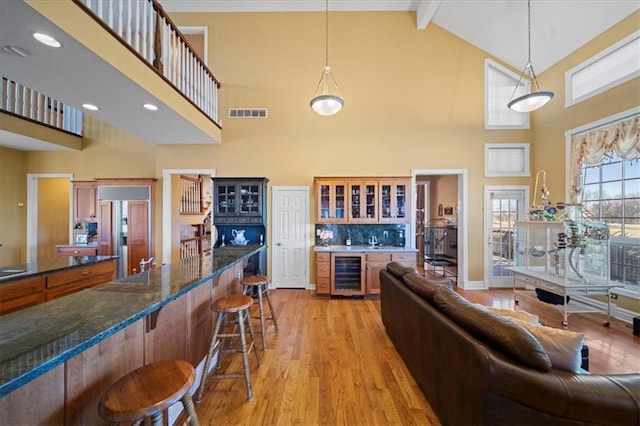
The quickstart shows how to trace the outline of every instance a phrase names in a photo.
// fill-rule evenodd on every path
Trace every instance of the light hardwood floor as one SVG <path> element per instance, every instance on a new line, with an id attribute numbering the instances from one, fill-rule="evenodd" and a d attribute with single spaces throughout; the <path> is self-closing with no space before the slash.
<path id="1" fill-rule="evenodd" d="M 379 300 L 336 299 L 317 299 L 313 291 L 280 289 L 271 292 L 281 330 L 276 334 L 271 322 L 267 323 L 268 350 L 261 353 L 263 364 L 259 369 L 254 356 L 250 357 L 254 400 L 248 403 L 243 379 L 209 380 L 201 403 L 195 406 L 202 425 L 254 425 L 439 425 L 438 420 L 386 335 L 379 313 Z M 610 327 L 602 327 L 602 316 L 575 314 L 570 316 L 569 329 L 585 332 L 590 349 L 591 372 L 639 372 L 640 338 L 633 336 L 629 327 L 613 319 Z M 512 290 L 459 292 L 473 302 L 505 307 L 514 301 Z M 538 314 L 542 322 L 551 326 L 560 322 L 559 313 L 524 295 L 520 299 L 520 308 Z M 228 365 L 227 361 L 220 367 L 241 370 L 239 355 Z"/>

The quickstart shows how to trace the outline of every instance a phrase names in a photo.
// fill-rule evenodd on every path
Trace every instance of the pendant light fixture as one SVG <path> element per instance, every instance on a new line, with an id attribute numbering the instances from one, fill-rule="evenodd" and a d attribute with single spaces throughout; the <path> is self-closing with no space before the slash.
<path id="1" fill-rule="evenodd" d="M 341 95 L 331 68 L 328 62 L 328 0 L 326 0 L 325 15 L 325 65 L 313 99 L 309 102 L 311 107 L 316 113 L 325 116 L 333 115 L 340 111 L 344 105 L 344 101 Z"/>
<path id="2" fill-rule="evenodd" d="M 514 111 L 521 112 L 528 112 L 533 111 L 545 105 L 554 95 L 554 93 L 550 91 L 541 91 L 539 87 L 531 58 L 531 0 L 528 0 L 528 61 L 524 68 L 519 80 L 515 87 L 512 95 L 512 99 L 508 104 L 508 108 Z M 528 74 L 533 81 L 536 91 L 518 97 L 514 99 L 516 93 L 525 74 Z"/>

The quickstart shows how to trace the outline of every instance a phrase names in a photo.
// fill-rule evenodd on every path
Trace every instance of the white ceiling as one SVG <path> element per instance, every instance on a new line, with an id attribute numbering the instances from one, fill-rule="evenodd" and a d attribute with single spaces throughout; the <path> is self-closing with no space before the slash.
<path id="1" fill-rule="evenodd" d="M 141 108 L 143 102 L 160 102 L 152 98 L 134 82 L 117 71 L 32 9 L 21 0 L 0 0 L 0 46 L 9 45 L 21 46 L 32 54 L 26 59 L 8 55 L 0 50 L 0 74 L 25 84 L 70 105 L 78 106 L 85 102 L 92 102 L 101 106 L 99 113 L 88 113 L 154 143 L 212 143 L 211 138 L 177 114 L 168 105 L 160 105 L 159 112 L 151 113 Z M 520 71 L 527 62 L 527 0 L 333 0 L 329 2 L 329 11 L 410 11 L 416 15 L 416 31 L 421 31 L 432 22 L 505 62 Z M 605 30 L 640 8 L 640 0 L 531 0 L 531 52 L 535 70 L 539 74 Z M 159 0 L 166 12 L 256 12 L 325 11 L 325 0 Z M 52 145 L 36 140 L 13 139 L 7 131 L 0 132 L 0 145 L 23 150 L 48 150 Z M 53 50 L 36 43 L 30 35 L 37 29 L 47 31 L 63 42 L 63 49 Z"/>

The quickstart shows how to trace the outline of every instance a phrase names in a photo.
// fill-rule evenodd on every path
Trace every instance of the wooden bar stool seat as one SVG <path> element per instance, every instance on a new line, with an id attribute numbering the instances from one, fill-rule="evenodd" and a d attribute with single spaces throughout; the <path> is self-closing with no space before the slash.
<path id="1" fill-rule="evenodd" d="M 261 332 L 260 330 L 263 351 L 266 351 L 266 336 L 265 321 L 270 320 L 273 322 L 276 332 L 278 332 L 277 318 L 271 301 L 268 286 L 270 280 L 268 276 L 264 275 L 252 275 L 241 278 L 241 283 L 243 287 L 243 294 L 248 294 L 257 299 L 258 303 L 259 316 L 253 318 L 260 319 Z M 268 315 L 264 312 L 263 295 L 265 296 L 269 307 Z"/>
<path id="2" fill-rule="evenodd" d="M 143 366 L 127 374 L 111 385 L 103 395 L 99 403 L 99 415 L 112 424 L 127 423 L 139 424 L 146 418 L 151 417 L 153 425 L 163 425 L 163 412 L 176 402 L 181 401 L 188 416 L 188 424 L 195 426 L 199 424 L 190 393 L 191 388 L 195 381 L 195 371 L 192 365 L 185 361 L 170 360 L 157 362 Z"/>
<path id="3" fill-rule="evenodd" d="M 253 303 L 253 299 L 247 295 L 237 294 L 218 299 L 212 303 L 211 309 L 218 313 L 214 332 L 211 340 L 210 347 L 206 360 L 202 379 L 196 397 L 196 402 L 201 402 L 202 396 L 207 378 L 244 378 L 247 391 L 247 401 L 253 400 L 250 375 L 248 355 L 253 349 L 259 367 L 262 363 L 255 344 L 255 337 L 249 310 Z M 242 353 L 243 373 L 231 373 L 209 374 L 214 357 L 217 353 L 215 369 L 219 366 L 222 353 Z M 240 348 L 235 348 L 234 344 L 239 336 Z M 249 331 L 250 341 L 247 341 L 246 332 Z M 220 343 L 216 342 L 220 337 Z"/>

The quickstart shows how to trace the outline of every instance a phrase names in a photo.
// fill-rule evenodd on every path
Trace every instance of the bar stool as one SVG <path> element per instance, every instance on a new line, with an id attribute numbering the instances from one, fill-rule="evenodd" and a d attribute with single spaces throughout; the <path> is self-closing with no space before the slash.
<path id="1" fill-rule="evenodd" d="M 248 354 L 253 349 L 259 366 L 261 366 L 261 360 L 255 344 L 255 338 L 250 316 L 250 308 L 253 303 L 253 299 L 247 295 L 237 294 L 220 298 L 213 302 L 211 309 L 218 313 L 214 332 L 211 341 L 209 352 L 206 358 L 203 375 L 196 397 L 196 402 L 201 402 L 204 389 L 207 378 L 240 378 L 244 377 L 247 390 L 247 401 L 253 400 L 251 385 Z M 210 365 L 216 353 L 218 353 L 215 368 L 219 368 L 221 353 L 242 353 L 244 374 L 236 373 L 208 374 L 210 370 Z M 240 337 L 240 349 L 234 349 L 233 344 L 233 337 Z M 247 345 L 246 334 L 248 328 L 251 340 Z M 220 342 L 216 345 L 217 337 L 221 337 Z M 227 338 L 231 339 L 228 343 Z"/>
<path id="2" fill-rule="evenodd" d="M 242 278 L 240 282 L 243 287 L 243 294 L 249 294 L 254 298 L 258 298 L 259 317 L 252 317 L 260 320 L 262 345 L 263 351 L 266 351 L 266 341 L 265 320 L 270 320 L 273 322 L 276 332 L 278 332 L 278 328 L 276 316 L 270 298 L 268 286 L 270 280 L 268 276 L 262 275 L 251 275 Z M 269 316 L 265 315 L 263 303 L 263 294 L 265 295 L 269 308 Z"/>
<path id="3" fill-rule="evenodd" d="M 99 402 L 99 414 L 111 424 L 126 423 L 140 424 L 145 418 L 150 417 L 153 425 L 163 425 L 163 411 L 178 401 L 181 401 L 188 416 L 187 422 L 192 426 L 198 426 L 199 422 L 195 412 L 191 396 L 189 392 L 195 380 L 195 371 L 192 365 L 185 361 L 170 360 L 152 363 L 141 367 L 125 375 L 108 388 Z"/>

